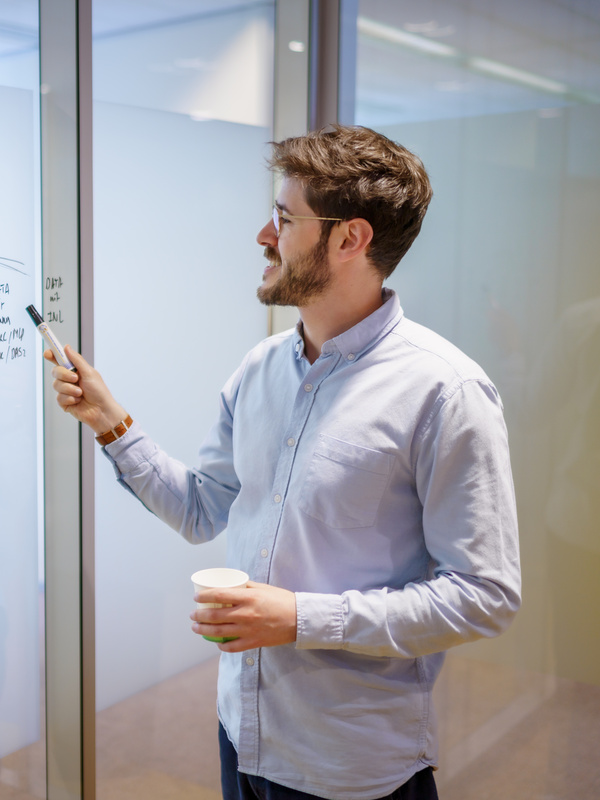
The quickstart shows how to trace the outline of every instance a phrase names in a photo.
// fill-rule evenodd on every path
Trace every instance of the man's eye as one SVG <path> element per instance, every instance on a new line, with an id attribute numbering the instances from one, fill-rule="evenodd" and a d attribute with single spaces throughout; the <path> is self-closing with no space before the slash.
<path id="1" fill-rule="evenodd" d="M 286 224 L 291 221 L 286 217 L 282 215 L 280 215 L 280 224 Z"/>

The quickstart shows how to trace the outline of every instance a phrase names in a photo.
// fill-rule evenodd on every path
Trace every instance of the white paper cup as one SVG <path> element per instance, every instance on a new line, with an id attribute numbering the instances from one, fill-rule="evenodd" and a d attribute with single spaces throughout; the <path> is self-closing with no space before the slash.
<path id="1" fill-rule="evenodd" d="M 211 588 L 245 588 L 249 580 L 249 576 L 244 571 L 228 568 L 210 568 L 195 572 L 191 577 L 193 583 L 196 591 Z M 238 637 L 216 637 L 202 636 L 209 641 L 220 643 L 231 641 Z M 204 603 L 196 603 L 198 608 L 212 608 L 223 607 L 230 604 Z"/>

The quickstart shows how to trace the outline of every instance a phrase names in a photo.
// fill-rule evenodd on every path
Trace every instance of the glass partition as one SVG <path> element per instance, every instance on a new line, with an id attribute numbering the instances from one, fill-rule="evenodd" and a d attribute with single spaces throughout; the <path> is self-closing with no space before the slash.
<path id="1" fill-rule="evenodd" d="M 510 436 L 520 520 L 524 606 L 511 630 L 501 638 L 459 648 L 450 654 L 436 693 L 442 739 L 438 784 L 444 800 L 516 797 L 550 797 L 559 800 L 597 795 L 600 773 L 595 755 L 600 735 L 600 436 L 600 273 L 598 269 L 600 180 L 600 5 L 582 2 L 557 4 L 544 0 L 522 3 L 391 0 L 376 3 L 360 0 L 358 24 L 356 123 L 374 127 L 418 153 L 429 170 L 435 196 L 419 239 L 388 283 L 399 292 L 406 315 L 440 332 L 482 364 L 502 394 Z"/>
<path id="2" fill-rule="evenodd" d="M 41 342 L 24 308 L 31 303 L 41 309 L 39 111 L 38 3 L 25 0 L 18 4 L 0 0 L 0 247 L 0 796 L 26 799 L 46 797 L 44 714 L 44 580 L 43 572 L 41 410 Z"/>
<path id="3" fill-rule="evenodd" d="M 95 362 L 116 397 L 168 453 L 193 466 L 199 445 L 216 415 L 219 391 L 248 349 L 267 334 L 267 313 L 255 298 L 265 260 L 254 238 L 270 212 L 271 184 L 265 162 L 272 121 L 274 3 L 195 0 L 175 4 L 143 2 L 122 6 L 103 0 L 94 0 L 94 132 Z M 192 572 L 225 563 L 225 539 L 195 549 L 155 518 L 117 484 L 111 466 L 98 449 L 96 468 L 97 796 L 112 800 L 136 795 L 149 799 L 168 797 L 220 796 L 216 732 L 216 647 L 191 632 L 189 615 L 193 607 Z"/>

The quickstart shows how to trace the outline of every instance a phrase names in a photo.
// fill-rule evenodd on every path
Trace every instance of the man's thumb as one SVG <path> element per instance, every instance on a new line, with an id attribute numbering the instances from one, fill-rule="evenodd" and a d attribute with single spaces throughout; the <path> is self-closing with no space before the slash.
<path id="1" fill-rule="evenodd" d="M 67 344 L 64 349 L 67 356 L 71 362 L 76 368 L 78 373 L 84 376 L 92 371 L 92 367 L 83 356 Z"/>

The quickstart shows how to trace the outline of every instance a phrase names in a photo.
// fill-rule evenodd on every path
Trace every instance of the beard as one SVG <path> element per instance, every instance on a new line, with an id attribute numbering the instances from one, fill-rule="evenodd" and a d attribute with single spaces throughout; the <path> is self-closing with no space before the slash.
<path id="1" fill-rule="evenodd" d="M 290 258 L 283 265 L 283 269 L 278 279 L 270 287 L 264 284 L 257 289 L 257 296 L 261 303 L 268 305 L 291 306 L 304 306 L 311 300 L 322 294 L 331 282 L 331 272 L 328 261 L 328 239 L 321 239 L 308 253 Z M 267 247 L 264 252 L 265 257 L 274 265 L 282 265 L 275 248 Z"/>

